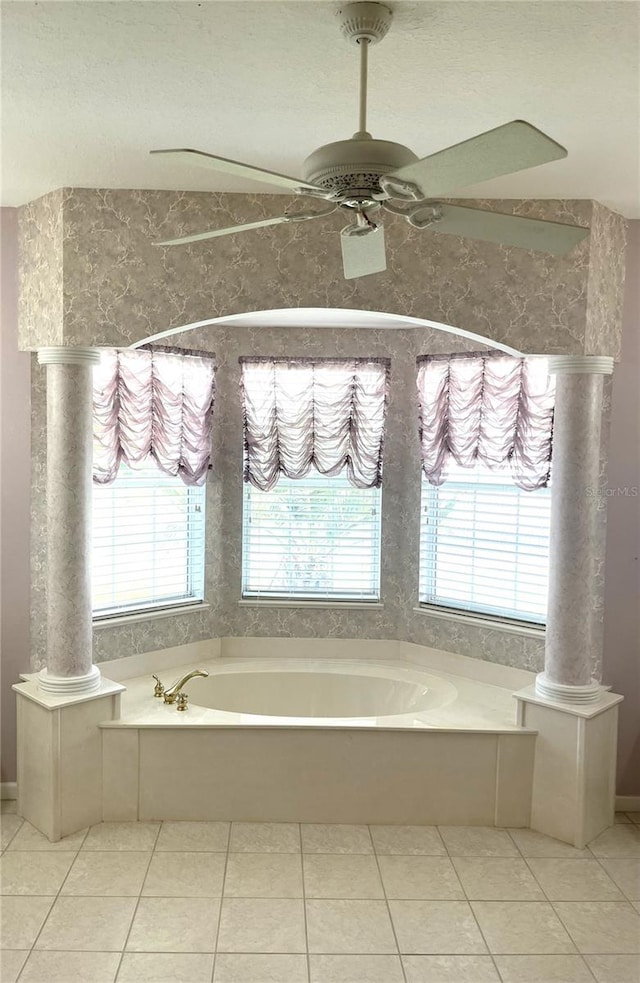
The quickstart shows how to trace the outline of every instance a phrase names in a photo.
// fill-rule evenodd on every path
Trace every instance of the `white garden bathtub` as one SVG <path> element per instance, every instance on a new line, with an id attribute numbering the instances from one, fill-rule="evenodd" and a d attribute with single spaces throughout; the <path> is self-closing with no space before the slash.
<path id="1" fill-rule="evenodd" d="M 318 658 L 322 640 L 312 639 L 311 657 L 300 658 L 306 640 L 279 640 L 272 645 L 253 639 L 246 642 L 247 652 L 266 651 L 261 657 L 236 654 L 172 665 L 150 665 L 168 687 L 192 668 L 205 668 L 210 676 L 193 678 L 183 688 L 189 695 L 189 709 L 184 713 L 154 697 L 151 673 L 120 679 L 125 685 L 121 719 L 103 724 L 104 819 L 141 819 L 425 823 L 528 825 L 535 734 L 517 727 L 511 690 L 452 672 L 437 671 L 398 657 L 398 644 L 368 643 L 371 659 L 349 657 L 349 642 L 325 641 L 326 657 Z M 364 643 L 353 642 L 353 653 L 361 656 Z M 231 651 L 243 652 L 243 643 L 236 639 Z M 452 668 L 460 669 L 460 657 L 452 657 Z M 274 644 L 284 655 L 273 659 Z"/>
<path id="2" fill-rule="evenodd" d="M 208 664 L 209 677 L 191 679 L 183 689 L 191 693 L 192 705 L 236 715 L 287 718 L 382 720 L 389 717 L 414 717 L 426 711 L 451 704 L 457 697 L 456 686 L 443 678 L 407 667 L 369 664 L 353 661 L 282 659 L 278 660 L 255 660 L 240 664 L 224 662 Z"/>

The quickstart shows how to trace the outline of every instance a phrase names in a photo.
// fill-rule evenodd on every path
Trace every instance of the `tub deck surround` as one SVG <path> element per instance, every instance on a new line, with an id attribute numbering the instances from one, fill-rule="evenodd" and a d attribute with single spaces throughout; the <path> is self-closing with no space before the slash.
<path id="1" fill-rule="evenodd" d="M 536 735 L 530 732 L 454 731 L 434 730 L 289 727 L 102 727 L 104 820 L 156 820 L 221 821 L 237 815 L 245 821 L 363 823 L 367 817 L 377 823 L 484 825 L 528 827 Z"/>
<path id="2" fill-rule="evenodd" d="M 613 755 L 617 696 L 605 693 L 599 706 L 566 707 L 536 695 L 534 674 L 404 642 L 359 639 L 225 638 L 127 658 L 103 666 L 120 681 L 103 680 L 101 693 L 61 698 L 40 692 L 35 674 L 16 686 L 20 704 L 21 812 L 53 840 L 95 817 L 107 820 L 208 820 L 362 822 L 529 827 L 576 844 L 607 826 L 613 815 Z M 189 681 L 190 708 L 183 714 L 153 696 L 153 671 L 168 685 L 192 668 L 206 668 L 210 676 Z"/>
<path id="3" fill-rule="evenodd" d="M 512 690 L 384 655 L 385 644 L 374 642 L 370 659 L 349 657 L 349 649 L 362 655 L 370 643 L 354 640 L 351 644 L 332 641 L 314 639 L 305 654 L 305 639 L 223 640 L 222 650 L 263 647 L 263 657 L 226 656 L 176 665 L 160 674 L 168 682 L 198 666 L 210 673 L 189 683 L 189 712 L 181 713 L 154 696 L 150 674 L 126 679 L 121 718 L 102 723 L 104 818 L 123 820 L 155 818 L 221 820 L 232 816 L 267 821 L 364 822 L 367 816 L 378 822 L 436 822 L 528 826 L 535 732 L 517 725 Z M 272 656 L 276 644 L 289 655 Z M 389 642 L 390 651 L 402 652 L 402 645 Z M 320 657 L 321 645 L 331 656 Z"/>

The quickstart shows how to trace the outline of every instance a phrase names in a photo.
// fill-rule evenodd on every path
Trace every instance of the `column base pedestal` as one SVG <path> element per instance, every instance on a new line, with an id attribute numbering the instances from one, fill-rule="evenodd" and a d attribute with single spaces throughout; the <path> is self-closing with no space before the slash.
<path id="1" fill-rule="evenodd" d="M 87 694 L 99 690 L 101 686 L 101 674 L 97 665 L 93 665 L 89 673 L 79 676 L 72 676 L 64 677 L 51 674 L 47 668 L 43 669 L 38 676 L 38 684 L 41 691 L 48 694 L 61 697 Z"/>
<path id="2" fill-rule="evenodd" d="M 535 691 L 538 696 L 544 699 L 559 703 L 577 705 L 591 704 L 599 702 L 606 691 L 595 679 L 586 685 L 574 685 L 558 683 L 549 680 L 543 672 L 536 676 Z"/>
<path id="3" fill-rule="evenodd" d="M 18 813 L 52 841 L 102 821 L 102 740 L 101 723 L 120 718 L 120 694 L 125 690 L 123 685 L 100 677 L 98 672 L 99 685 L 93 692 L 56 694 L 42 691 L 41 680 L 36 674 L 28 674 L 13 688 L 17 695 L 17 759 Z"/>
<path id="4" fill-rule="evenodd" d="M 531 828 L 581 849 L 614 821 L 618 705 L 623 698 L 600 687 L 598 701 L 582 704 L 541 696 L 536 685 L 514 693 L 518 706 L 517 722 L 521 726 L 537 732 L 532 791 Z"/>

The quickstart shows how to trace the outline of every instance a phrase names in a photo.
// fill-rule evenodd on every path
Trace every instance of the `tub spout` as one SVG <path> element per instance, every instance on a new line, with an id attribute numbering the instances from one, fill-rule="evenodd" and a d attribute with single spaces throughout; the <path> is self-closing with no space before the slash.
<path id="1" fill-rule="evenodd" d="M 207 670 L 197 669 L 186 674 L 182 677 L 171 687 L 164 691 L 163 695 L 165 703 L 173 704 L 175 701 L 183 686 L 191 679 L 195 677 L 208 677 L 209 674 Z"/>

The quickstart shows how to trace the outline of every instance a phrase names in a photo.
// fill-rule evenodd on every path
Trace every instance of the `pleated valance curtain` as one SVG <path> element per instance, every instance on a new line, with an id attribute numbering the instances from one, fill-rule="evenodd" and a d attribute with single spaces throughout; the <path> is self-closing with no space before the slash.
<path id="1" fill-rule="evenodd" d="M 358 488 L 381 486 L 384 428 L 388 398 L 390 363 L 388 359 L 319 359 L 255 358 L 240 358 L 244 427 L 244 480 L 265 491 L 274 487 L 281 473 L 289 478 L 303 478 L 313 466 L 323 475 L 336 475 L 346 468 L 349 481 Z"/>
<path id="2" fill-rule="evenodd" d="M 153 348 L 149 349 L 117 349 L 103 350 L 101 363 L 94 368 L 93 400 L 94 440 L 93 477 L 94 483 L 109 484 L 115 479 L 121 461 L 134 468 L 152 457 L 164 473 L 180 477 L 186 485 L 203 485 L 210 465 L 212 413 L 215 395 L 215 363 L 210 354 Z"/>
<path id="3" fill-rule="evenodd" d="M 548 485 L 551 462 L 554 397 L 554 388 L 545 359 L 516 357 L 498 353 L 479 352 L 419 357 L 417 361 L 418 371 L 419 430 L 423 471 L 430 484 L 441 485 L 447 478 L 447 463 L 452 459 L 460 466 L 469 468 L 480 462 L 494 469 L 508 467 L 515 484 L 524 490 L 533 490 Z"/>

